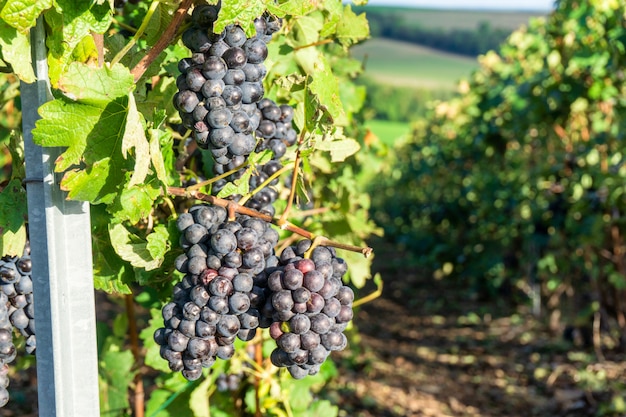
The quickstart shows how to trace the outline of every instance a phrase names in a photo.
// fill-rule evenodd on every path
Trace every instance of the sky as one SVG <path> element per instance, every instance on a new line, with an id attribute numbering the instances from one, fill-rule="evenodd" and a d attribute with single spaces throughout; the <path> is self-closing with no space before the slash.
<path id="1" fill-rule="evenodd" d="M 521 10 L 544 11 L 548 11 L 553 8 L 554 0 L 369 0 L 368 5 L 375 5 L 413 6 L 417 7 L 440 8 L 486 9 L 495 10 Z"/>

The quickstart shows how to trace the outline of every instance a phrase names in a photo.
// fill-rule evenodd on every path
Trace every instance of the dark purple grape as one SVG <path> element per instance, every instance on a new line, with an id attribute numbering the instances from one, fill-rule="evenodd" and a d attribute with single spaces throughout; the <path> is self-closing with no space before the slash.
<path id="1" fill-rule="evenodd" d="M 330 330 L 332 323 L 331 319 L 327 315 L 320 313 L 310 317 L 310 330 L 318 334 L 322 335 L 326 333 Z"/>
<path id="2" fill-rule="evenodd" d="M 246 76 L 242 69 L 229 69 L 225 75 L 224 74 L 223 80 L 226 85 L 239 85 L 246 81 Z"/>
<path id="3" fill-rule="evenodd" d="M 226 85 L 221 95 L 225 102 L 229 106 L 235 106 L 240 103 L 241 103 L 243 95 L 242 90 L 238 86 L 232 85 Z"/>
<path id="4" fill-rule="evenodd" d="M 218 148 L 223 147 L 228 147 L 232 143 L 235 138 L 235 133 L 233 129 L 229 126 L 221 129 L 213 129 L 209 135 L 209 138 L 213 146 Z"/>
<path id="5" fill-rule="evenodd" d="M 230 48 L 230 46 L 222 40 L 218 40 L 217 42 L 213 43 L 209 50 L 209 55 L 212 56 L 219 57 L 221 58 L 223 56 L 224 52 Z"/>
<path id="6" fill-rule="evenodd" d="M 195 92 L 190 90 L 181 91 L 175 95 L 175 107 L 181 111 L 187 113 L 191 113 L 200 102 Z"/>
<path id="7" fill-rule="evenodd" d="M 242 103 L 253 103 L 259 101 L 263 97 L 264 91 L 262 84 L 258 82 L 245 82 L 241 85 L 242 95 Z"/>
<path id="8" fill-rule="evenodd" d="M 247 63 L 242 69 L 245 77 L 245 81 L 250 82 L 259 82 L 263 80 L 267 73 L 267 70 L 264 64 L 259 64 Z"/>
<path id="9" fill-rule="evenodd" d="M 250 307 L 250 300 L 248 296 L 244 293 L 240 292 L 236 292 L 229 297 L 229 302 L 230 312 L 233 314 L 241 314 L 247 312 Z"/>
<path id="10" fill-rule="evenodd" d="M 262 39 L 258 38 L 252 38 L 245 41 L 243 48 L 247 57 L 247 62 L 251 63 L 256 64 L 263 62 L 267 58 L 268 52 L 267 45 Z"/>
<path id="11" fill-rule="evenodd" d="M 233 25 L 226 28 L 224 40 L 229 46 L 233 47 L 237 47 L 241 46 L 246 42 L 247 38 L 244 31 L 238 26 Z"/>
<path id="12" fill-rule="evenodd" d="M 186 75 L 186 82 L 189 89 L 195 92 L 199 92 L 202 88 L 202 87 L 206 80 L 199 69 L 195 68 L 191 68 Z"/>
<path id="13" fill-rule="evenodd" d="M 211 42 L 206 32 L 200 29 L 192 27 L 183 32 L 182 37 L 183 44 L 189 49 L 194 52 L 207 52 L 211 46 Z"/>
<path id="14" fill-rule="evenodd" d="M 198 5 L 193 9 L 192 16 L 192 20 L 195 25 L 204 28 L 212 28 L 213 24 L 217 19 L 219 11 L 219 6 L 211 5 Z"/>
<path id="15" fill-rule="evenodd" d="M 185 239 L 192 245 L 203 241 L 207 239 L 208 235 L 207 229 L 201 225 L 197 224 L 193 224 L 186 229 L 184 235 Z"/>
<path id="16" fill-rule="evenodd" d="M 212 55 L 207 58 L 202 66 L 202 75 L 206 78 L 212 80 L 221 80 L 226 73 L 228 68 L 226 62 L 221 58 L 217 56 Z"/>
<path id="17" fill-rule="evenodd" d="M 222 58 L 225 62 L 229 69 L 240 69 L 244 67 L 247 63 L 247 59 L 246 52 L 242 48 L 236 47 L 231 47 L 223 53 Z"/>
<path id="18" fill-rule="evenodd" d="M 228 127 L 232 119 L 232 115 L 231 111 L 227 108 L 222 108 L 218 109 L 212 110 L 207 115 L 206 119 L 210 126 L 215 129 L 220 129 Z"/>
<path id="19" fill-rule="evenodd" d="M 202 94 L 205 98 L 209 98 L 221 96 L 224 90 L 225 86 L 224 82 L 220 79 L 208 79 L 203 85 L 201 89 Z"/>
<path id="20" fill-rule="evenodd" d="M 229 151 L 232 155 L 239 156 L 243 156 L 248 155 L 253 152 L 256 146 L 256 141 L 252 135 L 248 134 L 240 133 L 235 133 L 232 143 L 228 147 Z"/>
<path id="21" fill-rule="evenodd" d="M 275 133 L 275 125 L 272 121 L 268 120 L 262 120 L 259 125 L 257 129 L 257 134 L 260 134 L 260 136 L 266 139 L 269 139 L 273 137 Z"/>

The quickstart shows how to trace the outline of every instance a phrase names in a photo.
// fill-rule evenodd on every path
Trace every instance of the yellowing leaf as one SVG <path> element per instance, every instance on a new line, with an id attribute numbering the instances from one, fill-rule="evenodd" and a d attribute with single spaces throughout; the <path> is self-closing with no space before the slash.
<path id="1" fill-rule="evenodd" d="M 121 152 L 124 157 L 128 159 L 128 153 L 131 148 L 135 148 L 135 164 L 134 171 L 127 187 L 132 187 L 133 185 L 140 184 L 144 181 L 149 171 L 150 163 L 150 147 L 146 137 L 140 114 L 137 110 L 134 95 L 130 93 L 128 103 L 128 111 L 124 133 L 122 140 Z"/>
<path id="2" fill-rule="evenodd" d="M 316 149 L 324 151 L 329 151 L 331 155 L 332 162 L 342 162 L 348 157 L 356 153 L 360 149 L 360 145 L 357 141 L 353 139 L 348 138 L 346 139 L 337 140 L 331 141 L 321 141 L 316 144 Z"/>

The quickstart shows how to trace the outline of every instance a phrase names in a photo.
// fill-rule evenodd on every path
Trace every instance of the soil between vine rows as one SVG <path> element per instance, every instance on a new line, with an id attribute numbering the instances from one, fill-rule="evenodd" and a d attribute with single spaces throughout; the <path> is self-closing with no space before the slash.
<path id="1" fill-rule="evenodd" d="M 361 307 L 353 319 L 361 343 L 351 345 L 338 362 L 339 377 L 327 394 L 342 410 L 341 415 L 353 417 L 446 417 L 450 416 L 513 417 L 581 417 L 594 416 L 610 403 L 613 395 L 625 395 L 614 390 L 626 381 L 626 355 L 605 352 L 605 362 L 595 362 L 592 349 L 586 350 L 549 333 L 546 326 L 523 309 L 507 306 L 506 296 L 494 301 L 468 300 L 469 291 L 444 280 L 439 281 L 405 264 L 410 261 L 411 253 L 398 253 L 384 241 L 373 245 L 375 250 L 374 271 L 382 274 L 384 285 L 383 295 Z M 606 374 L 606 383 L 591 388 L 575 381 L 581 371 L 591 375 Z M 371 288 L 367 287 L 358 294 L 366 295 Z M 622 412 L 603 415 L 625 416 Z"/>

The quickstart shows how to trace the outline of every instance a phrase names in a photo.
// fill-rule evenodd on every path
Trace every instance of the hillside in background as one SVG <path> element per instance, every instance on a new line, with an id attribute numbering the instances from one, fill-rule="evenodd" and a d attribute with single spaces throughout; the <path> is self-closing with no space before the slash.
<path id="1" fill-rule="evenodd" d="M 368 76 L 383 84 L 405 87 L 420 87 L 432 89 L 440 89 L 453 90 L 458 80 L 469 75 L 478 66 L 477 59 L 440 51 L 407 42 L 398 41 L 382 38 L 373 38 L 353 48 L 353 56 L 362 61 Z"/>
<path id="2" fill-rule="evenodd" d="M 412 8 L 364 6 L 357 9 L 366 13 L 370 24 L 372 36 L 405 41 L 450 52 L 474 57 L 493 49 L 497 49 L 510 33 L 533 18 L 543 16 L 539 13 L 457 10 L 443 10 Z"/>
<path id="3" fill-rule="evenodd" d="M 481 54 L 498 47 L 512 32 L 532 19 L 542 17 L 541 13 L 457 10 L 444 10 L 398 7 L 365 6 L 354 8 L 357 13 L 365 12 L 370 23 L 372 38 L 352 49 L 353 55 L 362 62 L 365 69 L 364 83 L 368 89 L 368 106 L 371 119 L 367 127 L 385 143 L 394 143 L 396 139 L 409 131 L 409 123 L 420 118 L 433 100 L 447 100 L 456 91 L 459 80 L 470 78 L 471 73 L 479 67 L 477 57 Z"/>

